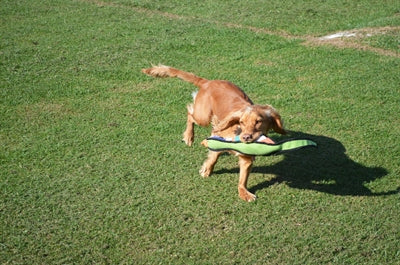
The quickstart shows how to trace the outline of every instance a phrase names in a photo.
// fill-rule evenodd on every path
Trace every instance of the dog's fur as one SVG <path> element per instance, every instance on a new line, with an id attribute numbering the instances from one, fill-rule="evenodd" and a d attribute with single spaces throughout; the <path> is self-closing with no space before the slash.
<path id="1" fill-rule="evenodd" d="M 279 114 L 271 105 L 254 105 L 247 95 L 238 87 L 229 81 L 215 80 L 208 80 L 187 72 L 163 65 L 141 70 L 142 72 L 154 77 L 177 77 L 183 80 L 194 84 L 199 87 L 199 91 L 193 94 L 194 103 L 187 106 L 188 111 L 186 129 L 183 135 L 183 140 L 187 145 L 191 146 L 194 140 L 194 123 L 204 127 L 212 123 L 212 135 L 217 135 L 226 138 L 232 138 L 239 134 L 241 142 L 249 143 L 258 139 L 262 134 L 266 135 L 271 129 L 281 134 L 286 134 Z M 231 152 L 239 156 L 240 175 L 238 187 L 239 197 L 246 201 L 254 201 L 256 196 L 247 190 L 247 182 L 254 157 L 245 155 L 232 151 Z M 200 174 L 204 177 L 208 177 L 212 172 L 215 164 L 221 152 L 210 151 L 208 157 L 203 164 L 200 170 Z M 206 140 L 201 143 L 206 146 Z"/>

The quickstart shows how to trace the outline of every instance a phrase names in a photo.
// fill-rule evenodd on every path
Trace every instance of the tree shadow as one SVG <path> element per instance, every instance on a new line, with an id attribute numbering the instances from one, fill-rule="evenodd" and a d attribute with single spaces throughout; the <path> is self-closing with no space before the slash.
<path id="1" fill-rule="evenodd" d="M 392 191 L 375 193 L 368 188 L 364 184 L 386 176 L 389 172 L 381 167 L 367 167 L 352 160 L 345 154 L 346 150 L 344 146 L 338 141 L 330 137 L 313 135 L 300 132 L 290 132 L 290 138 L 305 138 L 313 140 L 318 144 L 318 148 L 306 148 L 290 152 L 284 153 L 284 159 L 273 165 L 253 168 L 251 172 L 276 175 L 276 177 L 272 179 L 250 187 L 249 191 L 254 192 L 267 188 L 276 183 L 284 183 L 291 187 L 299 189 L 308 189 L 336 195 L 349 196 L 376 196 L 396 194 L 400 191 L 400 187 Z"/>

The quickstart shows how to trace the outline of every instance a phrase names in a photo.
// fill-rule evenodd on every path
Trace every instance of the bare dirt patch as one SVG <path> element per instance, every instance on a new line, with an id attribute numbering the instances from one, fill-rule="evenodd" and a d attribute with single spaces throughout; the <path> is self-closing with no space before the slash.
<path id="1" fill-rule="evenodd" d="M 337 32 L 320 37 L 309 36 L 305 38 L 305 45 L 315 46 L 328 45 L 334 46 L 338 48 L 349 48 L 354 49 L 374 52 L 380 54 L 380 55 L 396 57 L 400 58 L 400 49 L 397 51 L 390 50 L 381 48 L 373 47 L 362 42 L 363 39 L 378 35 L 384 35 L 389 32 L 396 31 L 400 31 L 400 26 L 387 26 L 385 27 L 363 28 Z"/>

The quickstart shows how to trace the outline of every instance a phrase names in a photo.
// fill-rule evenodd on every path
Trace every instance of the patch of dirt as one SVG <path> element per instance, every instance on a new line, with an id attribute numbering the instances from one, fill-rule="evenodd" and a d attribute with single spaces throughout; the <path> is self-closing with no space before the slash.
<path id="1" fill-rule="evenodd" d="M 305 42 L 302 44 L 313 46 L 329 45 L 334 46 L 338 48 L 349 48 L 354 49 L 374 52 L 381 55 L 395 57 L 400 58 L 400 49 L 397 51 L 374 47 L 362 43 L 361 40 L 370 37 L 377 35 L 383 35 L 393 31 L 400 31 L 400 26 L 387 26 L 385 27 L 363 28 L 333 33 L 325 36 L 319 37 L 315 37 L 309 36 L 305 38 Z"/>

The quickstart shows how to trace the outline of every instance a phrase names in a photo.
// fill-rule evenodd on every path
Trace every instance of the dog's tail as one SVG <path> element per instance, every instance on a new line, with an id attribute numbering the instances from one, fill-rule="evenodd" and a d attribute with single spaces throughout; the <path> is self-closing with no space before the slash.
<path id="1" fill-rule="evenodd" d="M 177 77 L 185 81 L 192 83 L 197 86 L 200 85 L 201 82 L 206 80 L 202 78 L 197 76 L 192 73 L 187 72 L 167 66 L 163 65 L 157 65 L 159 66 L 154 66 L 150 68 L 144 69 L 142 69 L 142 72 L 148 75 L 155 77 Z"/>

